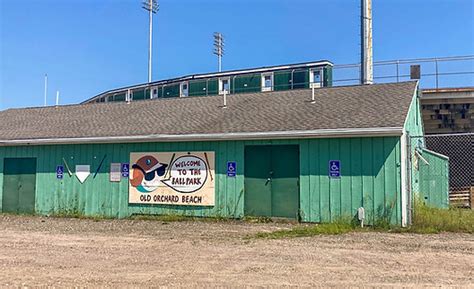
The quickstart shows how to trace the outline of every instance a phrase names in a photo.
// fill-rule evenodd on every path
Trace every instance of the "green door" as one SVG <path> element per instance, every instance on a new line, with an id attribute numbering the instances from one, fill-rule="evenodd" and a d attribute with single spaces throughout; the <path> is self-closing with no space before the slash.
<path id="1" fill-rule="evenodd" d="M 244 183 L 245 187 L 245 194 L 244 203 L 245 215 L 274 217 L 297 218 L 299 209 L 299 188 L 298 184 L 299 172 L 299 153 L 298 146 L 286 145 L 276 146 L 247 146 L 245 149 L 245 167 L 244 171 L 245 179 Z"/>
<path id="2" fill-rule="evenodd" d="M 36 171 L 36 158 L 6 158 L 4 161 L 4 167 L 3 197 L 2 199 L 3 205 L 2 212 L 21 213 L 34 213 L 35 201 Z"/>
<path id="3" fill-rule="evenodd" d="M 271 152 L 268 148 L 268 146 L 251 146 L 245 148 L 245 158 L 244 181 L 245 192 L 244 203 L 244 211 L 245 215 L 256 216 L 272 216 L 271 195 L 271 185 L 268 179 L 270 177 L 271 167 Z"/>

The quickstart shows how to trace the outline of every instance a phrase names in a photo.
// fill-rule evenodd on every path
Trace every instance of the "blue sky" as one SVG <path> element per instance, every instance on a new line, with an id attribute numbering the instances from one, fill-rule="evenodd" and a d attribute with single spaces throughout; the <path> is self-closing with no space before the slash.
<path id="1" fill-rule="evenodd" d="M 138 0 L 0 0 L 0 109 L 15 107 L 38 106 L 43 105 L 44 73 L 48 74 L 49 82 L 48 104 L 54 104 L 55 90 L 61 90 L 61 104 L 76 103 L 109 89 L 147 81 L 148 17 Z M 216 71 L 217 61 L 212 53 L 212 32 L 219 31 L 226 36 L 226 54 L 223 61 L 223 70 L 273 65 L 328 59 L 336 64 L 357 63 L 360 57 L 359 0 L 183 0 L 160 0 L 160 10 L 154 19 L 153 81 L 189 74 Z M 474 0 L 373 0 L 374 61 L 405 58 L 474 55 Z"/>

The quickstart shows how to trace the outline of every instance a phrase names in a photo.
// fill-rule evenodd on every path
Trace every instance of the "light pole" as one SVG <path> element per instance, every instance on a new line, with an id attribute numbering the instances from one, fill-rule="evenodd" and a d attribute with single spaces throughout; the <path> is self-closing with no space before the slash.
<path id="1" fill-rule="evenodd" d="M 142 3 L 142 8 L 148 11 L 149 13 L 149 41 L 148 62 L 148 83 L 151 83 L 152 79 L 152 38 L 153 14 L 157 12 L 159 10 L 159 6 L 157 2 L 157 0 L 144 0 Z"/>
<path id="2" fill-rule="evenodd" d="M 214 49 L 213 53 L 218 56 L 218 71 L 221 72 L 222 68 L 222 57 L 224 54 L 224 38 L 221 32 L 215 32 L 214 35 Z"/>

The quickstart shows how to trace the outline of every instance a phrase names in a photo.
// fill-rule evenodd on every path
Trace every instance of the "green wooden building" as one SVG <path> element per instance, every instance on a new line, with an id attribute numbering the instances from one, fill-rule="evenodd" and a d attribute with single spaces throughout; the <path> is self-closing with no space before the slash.
<path id="1" fill-rule="evenodd" d="M 254 68 L 213 73 L 199 74 L 191 75 L 115 89 L 96 95 L 82 103 L 133 101 L 160 98 L 191 97 L 218 95 L 222 95 L 224 91 L 228 94 L 265 92 L 289 90 L 307 88 L 316 88 L 332 86 L 332 70 L 333 64 L 326 60 L 302 63 Z"/>
<path id="2" fill-rule="evenodd" d="M 406 225 L 409 221 L 409 210 L 413 197 L 410 182 L 419 182 L 420 173 L 407 174 L 412 154 L 407 135 L 422 135 L 417 82 L 338 87 L 306 88 L 277 91 L 228 94 L 224 107 L 224 96 L 210 96 L 156 99 L 144 101 L 95 103 L 39 108 L 11 109 L 0 112 L 0 209 L 4 212 L 33 213 L 44 215 L 59 214 L 77 214 L 123 218 L 135 214 L 182 214 L 191 216 L 240 218 L 244 216 L 260 216 L 293 218 L 305 222 L 330 222 L 339 218 L 355 216 L 359 207 L 365 208 L 367 224 L 386 216 L 393 224 Z"/>

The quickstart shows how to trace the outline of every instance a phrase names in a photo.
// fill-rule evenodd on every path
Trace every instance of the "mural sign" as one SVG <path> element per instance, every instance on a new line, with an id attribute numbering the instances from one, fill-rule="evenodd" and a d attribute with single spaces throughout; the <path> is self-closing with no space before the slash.
<path id="1" fill-rule="evenodd" d="M 214 169 L 215 157 L 214 152 L 167 152 L 165 153 L 131 153 L 130 158 L 129 193 L 129 203 L 134 204 L 160 204 L 183 205 L 206 206 L 213 206 L 215 201 L 215 180 Z"/>

